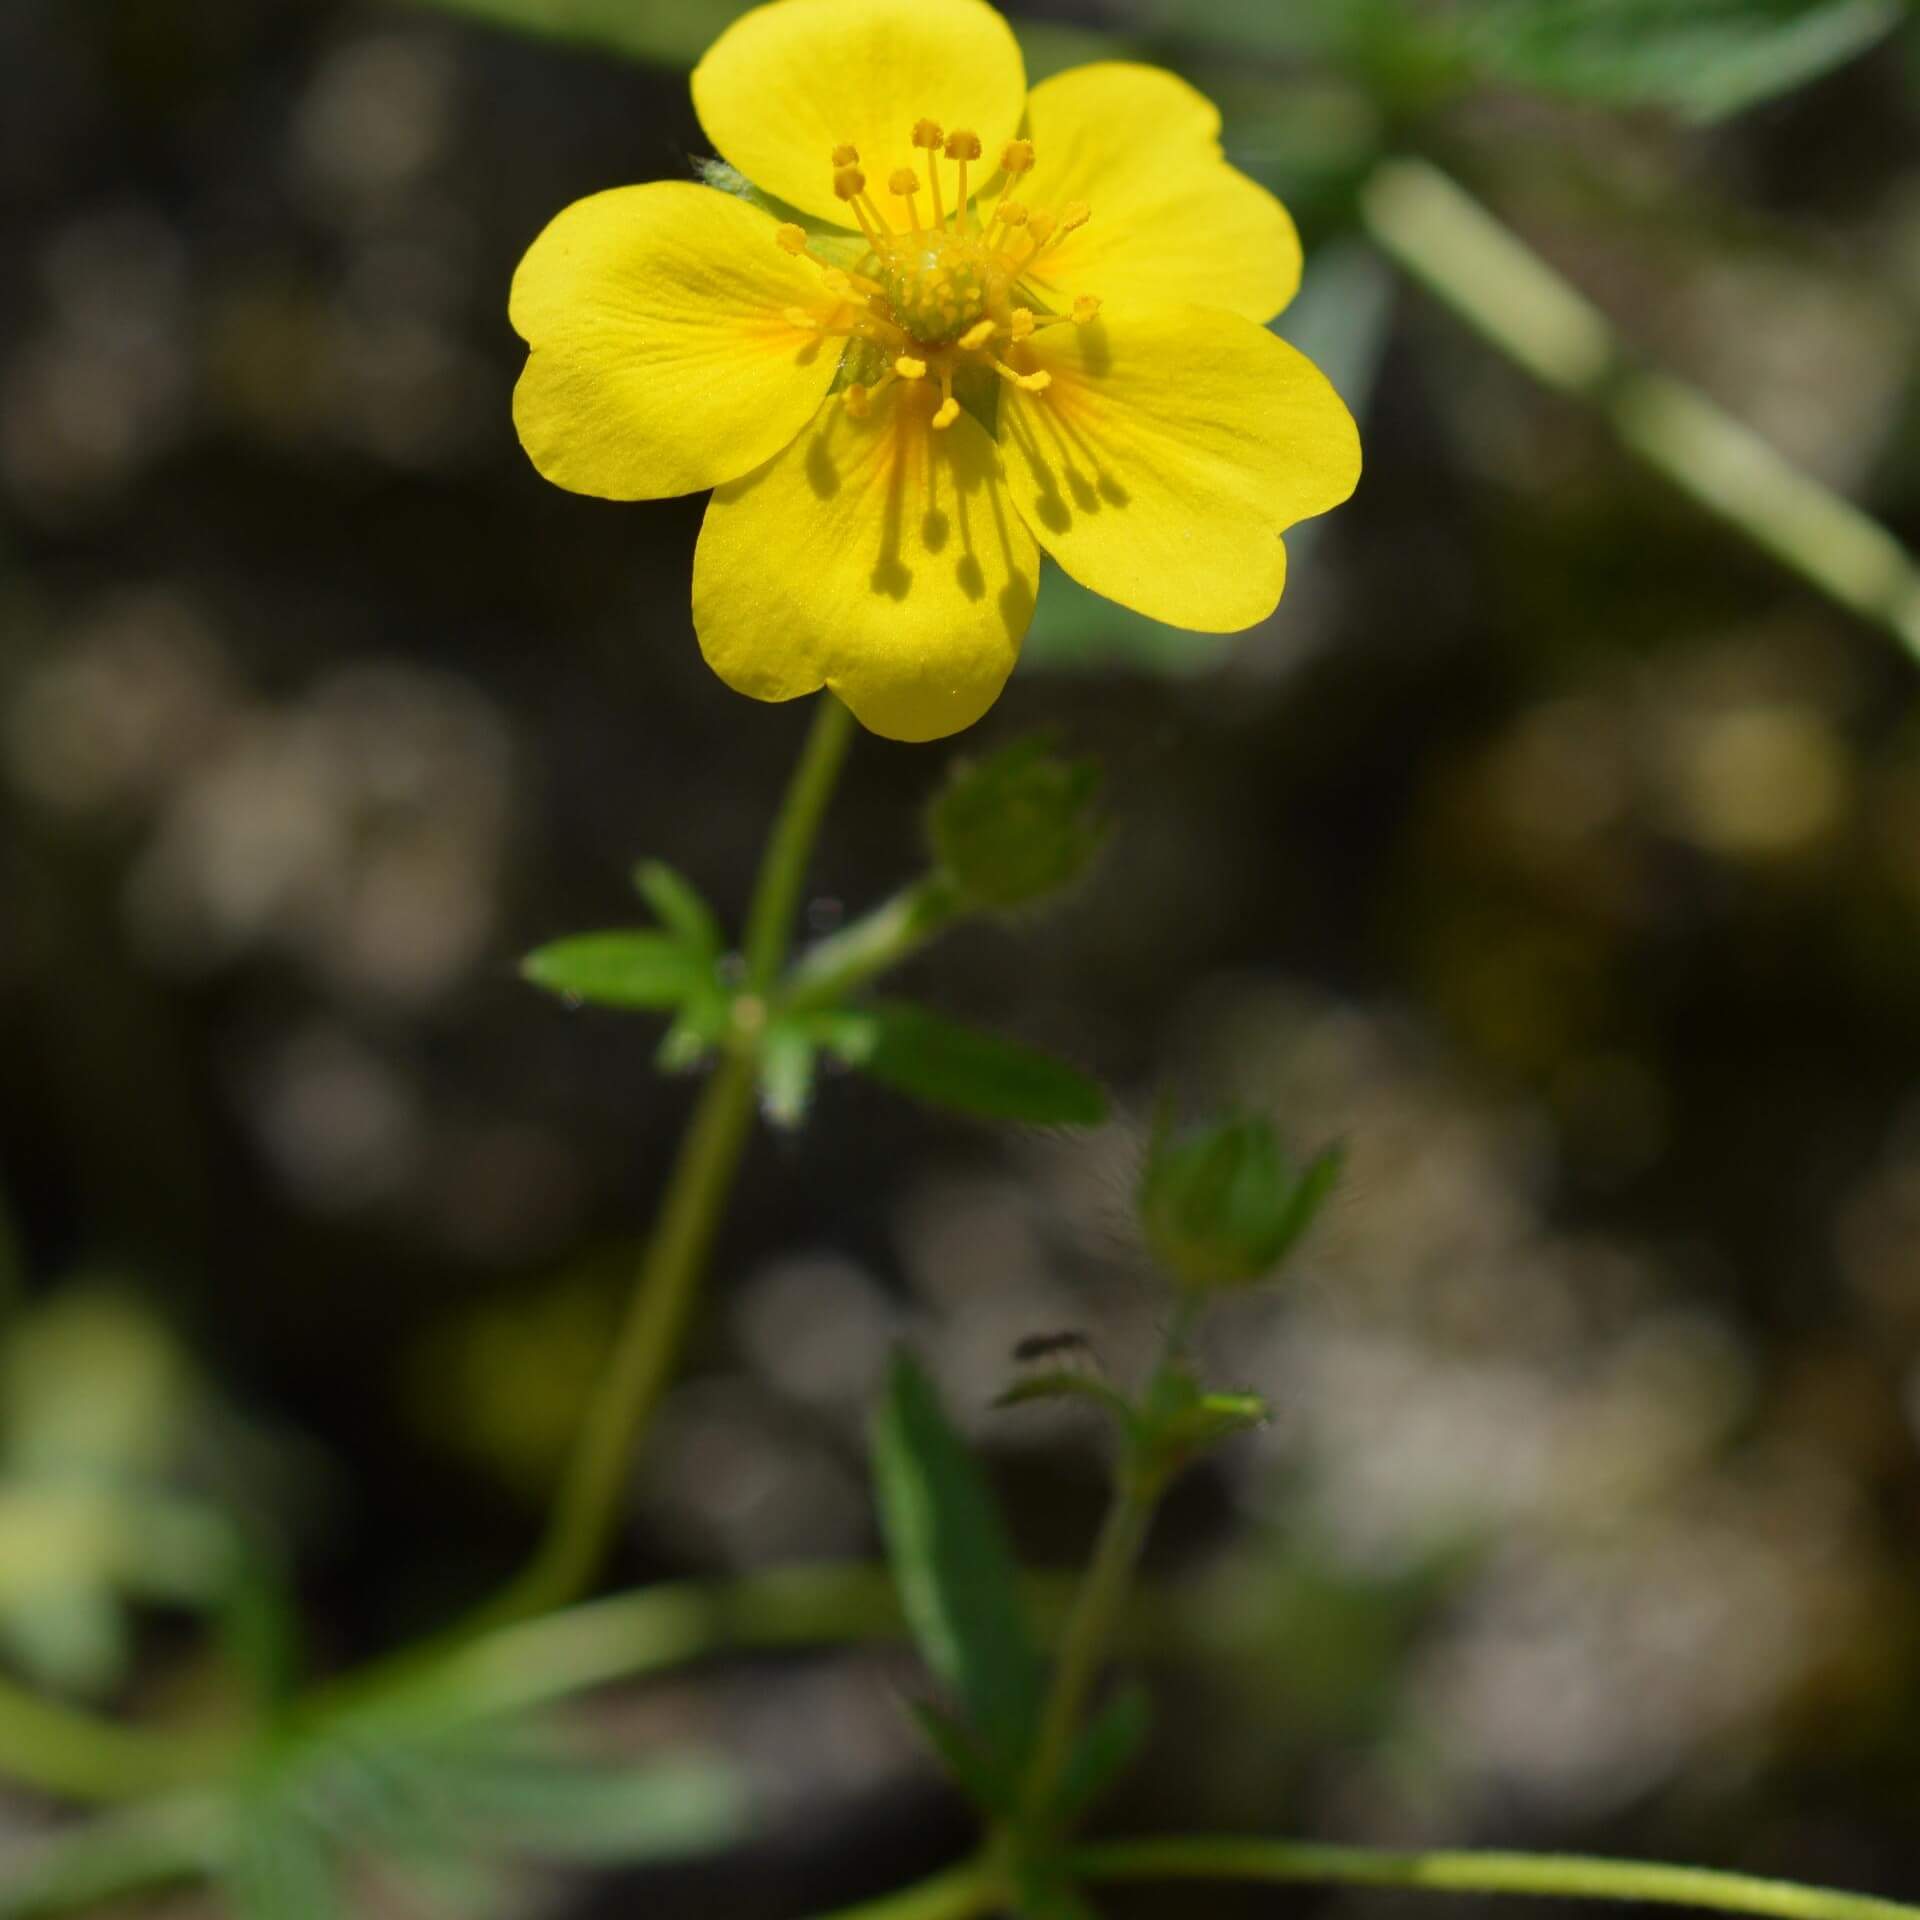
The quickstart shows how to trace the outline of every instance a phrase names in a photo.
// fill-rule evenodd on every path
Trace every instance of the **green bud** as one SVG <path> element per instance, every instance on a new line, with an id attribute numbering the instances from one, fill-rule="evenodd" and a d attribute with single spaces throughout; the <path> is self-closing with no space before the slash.
<path id="1" fill-rule="evenodd" d="M 1286 1155 L 1271 1124 L 1263 1119 L 1234 1119 L 1207 1124 L 1175 1137 L 1166 1127 L 1158 1128 L 1139 1187 L 1138 1205 L 1151 1252 L 1183 1286 L 1203 1290 L 1244 1286 L 1274 1273 L 1310 1226 L 1335 1183 L 1343 1156 L 1339 1147 L 1325 1149 L 1301 1168 Z"/>
<path id="2" fill-rule="evenodd" d="M 1086 870 L 1107 838 L 1107 820 L 1096 804 L 1102 780 L 1096 760 L 1067 760 L 1050 753 L 1047 738 L 1038 736 L 1013 743 L 981 759 L 958 761 L 929 809 L 928 831 L 935 860 L 973 905 L 1002 910 L 1030 906 L 1068 887 Z"/>

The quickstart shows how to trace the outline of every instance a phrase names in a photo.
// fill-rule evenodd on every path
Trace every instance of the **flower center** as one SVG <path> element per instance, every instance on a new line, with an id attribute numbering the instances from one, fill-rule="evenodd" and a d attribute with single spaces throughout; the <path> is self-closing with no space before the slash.
<path id="1" fill-rule="evenodd" d="M 940 229 L 889 238 L 876 256 L 878 278 L 893 320 L 918 344 L 944 345 L 957 339 L 987 315 L 991 291 L 1003 291 L 1009 276 L 1006 258 L 996 249 L 976 239 Z"/>
<path id="2" fill-rule="evenodd" d="M 1052 377 L 1044 370 L 1011 366 L 996 350 L 996 342 L 1021 343 L 1046 325 L 1091 323 L 1101 303 L 1082 294 L 1065 313 L 1052 312 L 1024 278 L 1049 249 L 1090 217 L 1084 203 L 1071 203 L 1056 213 L 1031 210 L 1012 190 L 1036 164 L 1030 141 L 1011 140 L 998 157 L 1004 185 L 992 208 L 980 213 L 969 194 L 969 168 L 983 153 L 978 136 L 962 128 L 948 133 L 925 118 L 912 129 L 912 145 L 924 153 L 930 220 L 921 219 L 921 174 L 910 166 L 895 170 L 887 181 L 889 196 L 902 203 L 903 224 L 896 226 L 874 201 L 856 149 L 843 144 L 831 153 L 834 187 L 867 242 L 867 252 L 851 272 L 816 254 L 804 228 L 788 223 L 777 230 L 780 245 L 820 266 L 822 291 L 834 304 L 824 311 L 790 308 L 785 316 L 793 324 L 848 339 L 840 390 L 848 413 L 865 418 L 875 394 L 896 380 L 940 384 L 931 424 L 945 429 L 959 416 L 953 377 L 972 366 L 984 367 L 1028 392 L 1043 392 Z M 942 160 L 952 164 L 950 214 Z"/>

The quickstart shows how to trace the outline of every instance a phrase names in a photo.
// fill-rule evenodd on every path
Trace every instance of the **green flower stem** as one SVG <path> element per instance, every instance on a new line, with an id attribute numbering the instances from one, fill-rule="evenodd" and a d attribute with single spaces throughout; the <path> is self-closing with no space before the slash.
<path id="1" fill-rule="evenodd" d="M 967 1920 L 996 1911 L 1004 1904 L 1004 1891 L 997 1878 L 984 1863 L 971 1862 L 876 1900 L 820 1916 L 818 1920 Z"/>
<path id="2" fill-rule="evenodd" d="M 790 1010 L 805 1011 L 835 1005 L 849 993 L 896 966 L 943 933 L 965 911 L 963 898 L 954 882 L 943 873 L 929 873 L 803 955 L 792 970 L 784 1002 Z"/>
<path id="3" fill-rule="evenodd" d="M 237 1750 L 236 1740 L 229 1735 L 153 1730 L 118 1725 L 41 1698 L 12 1681 L 0 1677 L 0 1776 L 79 1802 L 109 1802 L 149 1794 L 202 1776 Z"/>
<path id="4" fill-rule="evenodd" d="M 1096 1881 L 1232 1880 L 1274 1882 L 1328 1882 L 1483 1895 L 1528 1895 L 1665 1904 L 1801 1920 L 1920 1920 L 1920 1905 L 1710 1869 L 1579 1856 L 1462 1850 L 1399 1851 L 1276 1840 L 1193 1837 L 1149 1839 L 1076 1849 L 1068 1864 L 1074 1876 Z"/>
<path id="5" fill-rule="evenodd" d="M 1876 520 L 1786 460 L 1761 437 L 1700 392 L 1673 377 L 1638 366 L 1605 315 L 1447 175 L 1423 160 L 1398 157 L 1379 164 L 1360 191 L 1362 221 L 1385 252 L 1505 354 L 1546 384 L 1594 406 L 1629 447 L 1676 485 L 1834 601 L 1892 633 L 1910 653 L 1920 658 L 1920 563 Z"/>
<path id="6" fill-rule="evenodd" d="M 592 1585 L 614 1533 L 633 1453 L 673 1375 L 705 1274 L 709 1252 L 751 1129 L 758 1079 L 751 1029 L 745 1029 L 702 1093 L 672 1172 L 613 1356 L 587 1408 L 545 1535 L 532 1561 L 469 1626 L 493 1626 L 563 1607 Z M 854 720 L 842 703 L 828 693 L 818 699 L 805 745 L 770 836 L 747 917 L 744 947 L 747 994 L 764 1003 L 785 961 L 811 851 L 853 735 Z"/>
<path id="7" fill-rule="evenodd" d="M 748 913 L 743 946 L 747 991 L 764 997 L 771 992 L 789 951 L 794 922 L 814 842 L 853 738 L 855 723 L 849 710 L 831 692 L 818 696 L 810 729 L 767 846 Z"/>

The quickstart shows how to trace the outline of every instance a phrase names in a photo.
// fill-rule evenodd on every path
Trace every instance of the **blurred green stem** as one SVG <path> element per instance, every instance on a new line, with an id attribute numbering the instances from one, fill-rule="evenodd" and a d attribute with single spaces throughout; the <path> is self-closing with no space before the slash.
<path id="1" fill-rule="evenodd" d="M 1499 349 L 1547 385 L 1594 406 L 1628 446 L 1685 492 L 1840 605 L 1890 631 L 1912 655 L 1920 658 L 1920 564 L 1883 526 L 1826 486 L 1796 467 L 1751 429 L 1695 389 L 1670 376 L 1638 366 L 1606 315 L 1447 175 L 1423 160 L 1399 157 L 1379 164 L 1360 191 L 1362 221 L 1386 253 Z"/>
<path id="2" fill-rule="evenodd" d="M 702 1093 L 673 1169 L 611 1360 L 590 1401 L 539 1549 L 523 1571 L 469 1626 L 497 1625 L 563 1607 L 591 1586 L 612 1540 L 635 1450 L 674 1372 L 707 1268 L 707 1259 L 750 1133 L 759 1072 L 752 1042 L 768 996 L 785 962 L 812 848 L 852 738 L 854 723 L 849 711 L 830 693 L 818 697 L 802 754 L 773 825 L 749 909 L 744 940 L 745 994 L 737 1010 L 740 1033 Z"/>
<path id="3" fill-rule="evenodd" d="M 1145 1839 L 1078 1849 L 1067 1864 L 1075 1877 L 1096 1881 L 1236 1880 L 1274 1882 L 1324 1882 L 1488 1895 L 1524 1895 L 1655 1903 L 1779 1917 L 1783 1920 L 1920 1920 L 1920 1906 L 1782 1881 L 1699 1868 L 1578 1856 L 1461 1850 L 1395 1851 L 1289 1841 L 1206 1837 Z"/>

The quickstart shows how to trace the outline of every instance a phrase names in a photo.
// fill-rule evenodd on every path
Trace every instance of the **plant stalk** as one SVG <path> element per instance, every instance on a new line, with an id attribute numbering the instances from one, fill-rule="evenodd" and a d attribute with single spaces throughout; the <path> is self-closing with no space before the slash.
<path id="1" fill-rule="evenodd" d="M 1080 1848 L 1069 1859 L 1070 1872 L 1091 1881 L 1235 1880 L 1279 1883 L 1324 1882 L 1469 1894 L 1546 1896 L 1684 1906 L 1796 1920 L 1920 1920 L 1920 1905 L 1712 1869 L 1581 1856 L 1465 1850 L 1400 1851 L 1291 1841 L 1198 1836 L 1149 1839 Z"/>
<path id="2" fill-rule="evenodd" d="M 745 987 L 752 1013 L 741 1007 L 740 1035 L 704 1088 L 675 1162 L 611 1359 L 587 1407 L 544 1537 L 523 1571 L 467 1625 L 469 1631 L 524 1619 L 564 1606 L 590 1589 L 614 1536 L 635 1450 L 673 1377 L 706 1273 L 709 1254 L 750 1134 L 759 1072 L 752 1040 L 788 951 L 812 849 L 853 736 L 853 717 L 838 699 L 827 693 L 817 700 L 810 729 L 769 838 L 749 908 L 744 941 Z"/>

